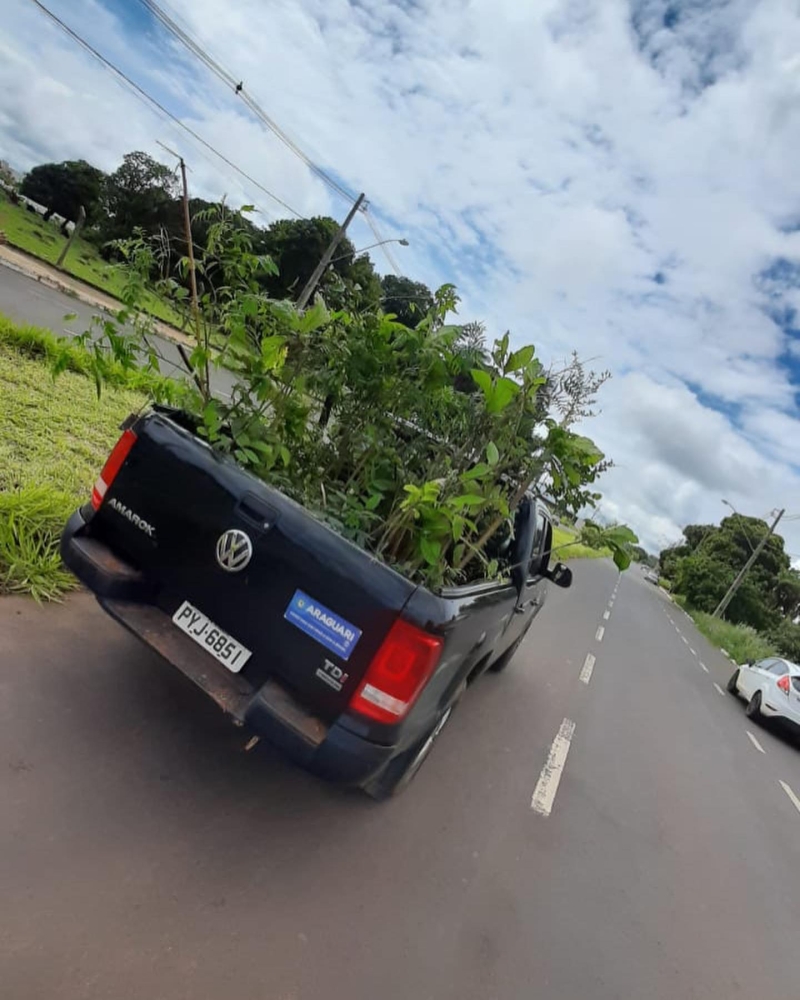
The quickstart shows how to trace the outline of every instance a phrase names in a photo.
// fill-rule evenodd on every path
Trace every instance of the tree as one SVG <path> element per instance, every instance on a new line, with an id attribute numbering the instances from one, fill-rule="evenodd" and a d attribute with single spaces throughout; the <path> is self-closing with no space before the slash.
<path id="1" fill-rule="evenodd" d="M 104 195 L 105 215 L 98 226 L 98 237 L 104 244 L 111 240 L 130 238 L 137 229 L 148 235 L 156 235 L 162 227 L 168 226 L 179 188 L 177 177 L 173 170 L 157 161 L 145 152 L 135 151 L 124 155 L 122 165 L 106 179 Z"/>
<path id="2" fill-rule="evenodd" d="M 81 204 L 85 210 L 88 223 L 96 222 L 103 210 L 102 204 L 105 173 L 83 160 L 47 163 L 34 167 L 23 179 L 20 190 L 23 195 L 72 221 L 77 221 Z"/>
<path id="3" fill-rule="evenodd" d="M 383 293 L 382 298 L 382 307 L 384 312 L 392 314 L 396 317 L 397 321 L 410 328 L 414 328 L 433 306 L 434 298 L 433 294 L 424 283 L 414 281 L 406 277 L 398 277 L 394 275 L 385 275 L 381 280 Z"/>
<path id="4" fill-rule="evenodd" d="M 685 596 L 690 604 L 699 610 L 713 612 L 753 550 L 768 533 L 769 526 L 761 519 L 734 514 L 723 519 L 720 525 L 687 525 L 684 530 L 685 543 L 663 550 L 660 555 L 661 573 L 673 582 L 673 590 Z M 730 620 L 764 630 L 775 626 L 783 615 L 800 606 L 800 577 L 790 571 L 790 561 L 782 537 L 772 534 L 726 610 L 726 617 Z"/>
<path id="5" fill-rule="evenodd" d="M 296 299 L 307 282 L 339 228 L 339 223 L 331 217 L 315 217 L 310 219 L 285 219 L 274 222 L 265 230 L 259 232 L 254 242 L 254 250 L 267 254 L 277 263 L 278 273 L 264 279 L 265 288 L 273 298 Z M 376 306 L 380 297 L 380 283 L 368 254 L 357 255 L 352 242 L 345 236 L 337 246 L 330 264 L 323 274 L 317 290 L 333 308 Z"/>

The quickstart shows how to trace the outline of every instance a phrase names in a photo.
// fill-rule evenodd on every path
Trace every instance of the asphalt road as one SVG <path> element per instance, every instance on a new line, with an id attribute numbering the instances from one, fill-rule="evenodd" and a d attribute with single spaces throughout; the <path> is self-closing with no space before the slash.
<path id="1" fill-rule="evenodd" d="M 319 1000 L 580 1000 L 733 1000 L 796 1000 L 800 993 L 800 811 L 779 781 L 800 796 L 800 747 L 771 730 L 753 726 L 723 687 L 731 668 L 669 601 L 634 569 L 620 579 L 611 563 L 576 562 L 573 589 L 554 592 L 508 671 L 486 677 L 470 689 L 430 758 L 405 794 L 385 805 L 329 787 L 292 767 L 266 745 L 244 754 L 239 736 L 195 689 L 103 615 L 85 594 L 48 608 L 8 597 L 0 602 L 0 977 L 3 1000 L 180 1000 Z"/>
<path id="2" fill-rule="evenodd" d="M 102 312 L 11 268 L 0 265 L 0 312 L 18 322 L 48 328 L 58 335 L 77 335 L 90 328 L 92 317 Z M 186 371 L 174 342 L 154 335 L 153 342 L 161 358 L 160 366 L 163 374 L 172 377 L 179 375 L 184 378 Z M 228 398 L 233 384 L 233 377 L 223 369 L 212 369 L 211 380 L 215 393 Z M 76 318 L 67 322 L 64 317 L 73 313 Z"/>

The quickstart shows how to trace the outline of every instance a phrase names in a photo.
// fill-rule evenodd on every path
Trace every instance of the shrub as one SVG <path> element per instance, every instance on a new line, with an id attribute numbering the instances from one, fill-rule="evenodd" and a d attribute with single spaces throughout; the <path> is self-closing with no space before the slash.
<path id="1" fill-rule="evenodd" d="M 800 664 L 800 625 L 785 619 L 770 631 L 769 638 L 775 645 L 780 654 L 795 662 Z"/>

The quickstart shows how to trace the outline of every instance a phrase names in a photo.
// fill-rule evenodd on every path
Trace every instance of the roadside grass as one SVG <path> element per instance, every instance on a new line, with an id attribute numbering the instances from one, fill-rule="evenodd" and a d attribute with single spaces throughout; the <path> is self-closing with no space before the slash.
<path id="1" fill-rule="evenodd" d="M 587 558 L 600 558 L 609 557 L 613 554 L 607 548 L 593 549 L 581 543 L 576 532 L 563 526 L 553 525 L 553 558 L 558 561 L 566 561 L 570 559 Z"/>
<path id="2" fill-rule="evenodd" d="M 12 203 L 4 192 L 0 189 L 0 230 L 4 231 L 10 244 L 54 266 L 67 240 L 54 224 L 44 221 L 39 215 Z M 64 272 L 118 299 L 122 295 L 124 279 L 120 269 L 103 260 L 96 247 L 79 236 L 75 241 L 64 264 Z M 170 324 L 181 326 L 182 319 L 174 309 L 154 295 L 148 294 L 145 301 L 145 308 L 154 316 Z"/>
<path id="3" fill-rule="evenodd" d="M 668 579 L 663 577 L 659 577 L 659 581 L 658 582 L 660 587 L 669 592 L 671 591 L 672 585 Z"/>
<path id="4" fill-rule="evenodd" d="M 91 487 L 119 433 L 119 424 L 131 412 L 141 408 L 146 398 L 139 392 L 119 387 L 109 387 L 98 400 L 94 382 L 76 370 L 66 371 L 54 381 L 44 353 L 37 357 L 17 346 L 7 334 L 13 325 L 4 320 L 0 324 L 0 396 L 2 411 L 0 426 L 0 593 L 29 593 L 38 600 L 52 600 L 78 584 L 61 564 L 58 552 L 60 533 L 69 515 L 89 497 Z"/>
<path id="5" fill-rule="evenodd" d="M 57 362 L 64 370 L 91 377 L 92 368 L 90 353 L 81 344 L 69 342 L 66 337 L 57 337 L 48 329 L 31 325 L 15 323 L 0 312 L 0 344 L 17 350 L 27 357 L 45 361 L 50 366 Z M 116 387 L 151 393 L 155 399 L 166 402 L 177 402 L 180 394 L 176 382 L 165 376 L 161 377 L 137 370 L 127 370 L 117 363 L 109 361 L 104 369 L 107 384 Z"/>
<path id="6" fill-rule="evenodd" d="M 716 618 L 709 614 L 687 607 L 686 609 L 694 621 L 698 629 L 712 644 L 727 651 L 736 662 L 740 664 L 747 660 L 758 660 L 773 655 L 777 655 L 777 650 L 769 640 L 749 626 L 735 624 Z"/>

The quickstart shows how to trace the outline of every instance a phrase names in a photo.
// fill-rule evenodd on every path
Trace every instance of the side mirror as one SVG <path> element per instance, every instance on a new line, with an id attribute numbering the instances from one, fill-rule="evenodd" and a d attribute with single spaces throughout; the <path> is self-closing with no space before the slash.
<path id="1" fill-rule="evenodd" d="M 563 588 L 570 588 L 572 581 L 572 571 L 568 567 L 561 563 L 556 563 L 552 568 L 547 571 L 546 576 L 556 585 Z"/>

